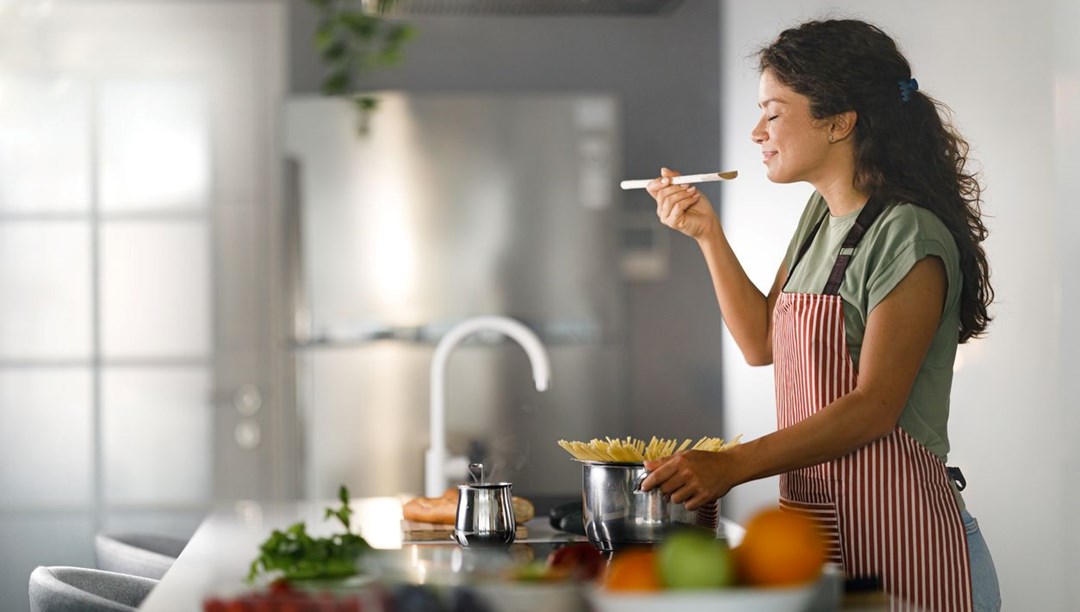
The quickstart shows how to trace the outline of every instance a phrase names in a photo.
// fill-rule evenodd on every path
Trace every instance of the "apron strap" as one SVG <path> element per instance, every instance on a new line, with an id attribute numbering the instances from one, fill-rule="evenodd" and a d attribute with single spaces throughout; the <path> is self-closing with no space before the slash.
<path id="1" fill-rule="evenodd" d="M 946 468 L 947 474 L 954 482 L 958 490 L 961 491 L 965 490 L 967 486 L 967 482 L 960 468 L 951 466 Z"/>
<path id="2" fill-rule="evenodd" d="M 839 288 L 855 248 L 861 240 L 867 230 L 884 210 L 884 206 L 878 197 L 871 197 L 863 207 L 845 238 L 833 268 L 827 281 L 823 294 L 828 295 L 835 295 L 839 293 Z M 795 268 L 809 249 L 824 222 L 829 215 L 827 209 L 801 244 L 793 261 L 791 268 L 788 272 L 789 281 Z"/>
<path id="3" fill-rule="evenodd" d="M 876 197 L 871 197 L 860 212 L 845 238 L 827 282 L 823 291 L 823 295 L 837 295 L 847 269 L 856 247 L 863 237 L 868 228 L 873 224 L 883 211 L 885 207 L 880 199 Z"/>
<path id="4" fill-rule="evenodd" d="M 827 209 L 809 233 L 800 246 L 794 259 L 791 268 L 788 272 L 788 279 L 790 280 L 793 271 L 809 249 L 815 237 L 826 218 L 830 215 Z"/>

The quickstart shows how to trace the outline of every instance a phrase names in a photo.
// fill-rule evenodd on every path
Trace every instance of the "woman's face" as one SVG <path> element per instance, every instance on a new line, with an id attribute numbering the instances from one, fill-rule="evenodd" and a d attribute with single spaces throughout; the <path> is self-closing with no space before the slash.
<path id="1" fill-rule="evenodd" d="M 761 147 L 768 178 L 773 182 L 786 183 L 805 181 L 815 184 L 824 179 L 829 166 L 828 122 L 814 119 L 810 113 L 809 99 L 782 84 L 770 70 L 765 70 L 760 77 L 759 90 L 759 105 L 762 114 L 751 134 L 752 140 Z"/>

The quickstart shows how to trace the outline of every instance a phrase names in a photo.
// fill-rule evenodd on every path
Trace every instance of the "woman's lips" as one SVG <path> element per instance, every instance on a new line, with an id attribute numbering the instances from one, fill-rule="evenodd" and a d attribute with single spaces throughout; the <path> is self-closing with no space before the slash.
<path id="1" fill-rule="evenodd" d="M 767 163 L 778 153 L 775 151 L 762 151 L 763 159 L 763 163 Z"/>

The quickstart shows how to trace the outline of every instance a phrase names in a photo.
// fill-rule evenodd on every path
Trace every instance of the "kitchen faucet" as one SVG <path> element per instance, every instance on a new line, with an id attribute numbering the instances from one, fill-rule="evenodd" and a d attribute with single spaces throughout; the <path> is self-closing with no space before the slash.
<path id="1" fill-rule="evenodd" d="M 516 320 L 501 316 L 482 316 L 465 320 L 448 331 L 437 344 L 432 361 L 430 383 L 430 446 L 425 455 L 425 496 L 430 497 L 441 497 L 446 488 L 448 479 L 461 480 L 467 475 L 468 458 L 461 456 L 448 456 L 446 445 L 445 401 L 446 393 L 445 375 L 448 358 L 452 350 L 468 336 L 479 331 L 496 331 L 512 338 L 522 346 L 531 362 L 536 389 L 541 392 L 547 390 L 550 380 L 550 361 L 546 350 L 536 334 Z"/>

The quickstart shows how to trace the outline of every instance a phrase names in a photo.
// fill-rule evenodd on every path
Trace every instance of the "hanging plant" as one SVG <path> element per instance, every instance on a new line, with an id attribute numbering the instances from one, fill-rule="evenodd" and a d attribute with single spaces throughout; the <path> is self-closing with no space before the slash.
<path id="1" fill-rule="evenodd" d="M 314 46 L 327 71 L 320 90 L 324 95 L 346 98 L 353 103 L 358 114 L 358 132 L 367 134 L 371 114 L 377 109 L 378 99 L 372 95 L 356 93 L 356 84 L 367 72 L 397 64 L 402 59 L 402 45 L 414 36 L 415 30 L 411 25 L 386 21 L 385 14 L 394 6 L 395 0 L 308 0 L 321 14 L 314 36 Z"/>

